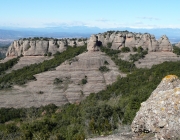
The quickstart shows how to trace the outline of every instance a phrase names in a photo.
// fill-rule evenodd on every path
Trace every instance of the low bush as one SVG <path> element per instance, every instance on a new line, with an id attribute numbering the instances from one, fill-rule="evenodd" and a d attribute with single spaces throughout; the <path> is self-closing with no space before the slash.
<path id="1" fill-rule="evenodd" d="M 121 52 L 127 53 L 125 52 L 130 52 L 130 48 L 128 47 L 123 47 L 122 49 L 121 47 Z"/>
<path id="2" fill-rule="evenodd" d="M 108 72 L 109 70 L 110 69 L 105 66 L 102 66 L 98 69 L 102 72 Z"/>

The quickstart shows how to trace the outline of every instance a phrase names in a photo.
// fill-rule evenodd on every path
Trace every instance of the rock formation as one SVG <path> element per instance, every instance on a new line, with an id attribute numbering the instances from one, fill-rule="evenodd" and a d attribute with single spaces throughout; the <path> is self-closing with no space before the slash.
<path id="1" fill-rule="evenodd" d="M 169 41 L 167 36 L 165 35 L 164 35 L 158 40 L 159 44 L 159 50 L 162 51 L 172 51 L 173 49 L 171 44 L 170 41 Z"/>
<path id="2" fill-rule="evenodd" d="M 146 49 L 150 52 L 163 51 L 167 51 L 172 52 L 173 48 L 166 35 L 163 36 L 158 40 L 155 39 L 154 35 L 153 35 L 146 33 L 145 34 L 128 32 L 129 31 L 108 31 L 108 32 L 96 34 L 97 35 L 92 35 L 88 40 L 88 42 L 87 39 L 65 39 L 39 38 L 21 39 L 17 41 L 14 41 L 10 46 L 6 54 L 6 56 L 18 56 L 22 55 L 27 56 L 42 56 L 49 53 L 55 54 L 57 51 L 61 52 L 65 50 L 67 46 L 73 46 L 71 47 L 78 46 L 82 46 L 86 44 L 87 43 L 87 50 L 90 51 L 98 51 L 101 44 L 104 46 L 108 46 L 112 48 L 113 49 L 120 49 L 123 47 L 129 47 L 132 52 L 134 46 L 135 47 L 137 48 L 140 46 L 145 49 Z"/>
<path id="3" fill-rule="evenodd" d="M 10 46 L 7 51 L 6 56 L 18 56 L 22 55 L 27 56 L 42 56 L 49 53 L 55 54 L 58 50 L 60 52 L 64 51 L 67 47 L 68 46 L 73 46 L 71 47 L 77 46 L 81 46 L 85 45 L 86 41 L 85 39 L 55 39 L 49 38 L 51 39 L 43 38 L 37 38 L 39 39 L 34 38 L 32 38 L 27 39 L 22 39 L 14 41 Z"/>
<path id="4" fill-rule="evenodd" d="M 163 36 L 158 40 L 155 39 L 155 36 L 147 33 L 143 34 L 139 33 L 134 33 L 126 31 L 121 31 L 113 32 L 109 31 L 101 34 L 97 34 L 98 38 L 98 41 L 101 41 L 103 46 L 107 46 L 108 43 L 112 43 L 111 49 L 120 49 L 123 47 L 128 47 L 132 50 L 133 47 L 137 47 L 136 48 L 140 46 L 145 49 L 148 49 L 149 52 L 164 51 L 172 51 L 172 46 L 168 39 L 165 35 Z"/>
<path id="5" fill-rule="evenodd" d="M 180 42 L 176 44 L 174 45 L 180 48 Z"/>
<path id="6" fill-rule="evenodd" d="M 91 35 L 91 36 L 88 42 L 87 46 L 87 50 L 90 51 L 99 51 L 99 49 L 100 43 L 99 45 L 100 42 L 98 40 L 98 36 L 94 35 Z"/>
<path id="7" fill-rule="evenodd" d="M 132 127 L 132 131 L 136 133 L 155 133 L 156 139 L 162 139 L 160 140 L 171 139 L 178 139 L 180 135 L 180 117 L 179 119 L 180 113 L 180 81 L 177 76 L 173 75 L 169 75 L 164 78 L 158 86 L 153 92 L 147 101 L 141 103 L 141 107 L 139 111 L 137 112 L 136 116 L 133 121 L 131 127 Z"/>

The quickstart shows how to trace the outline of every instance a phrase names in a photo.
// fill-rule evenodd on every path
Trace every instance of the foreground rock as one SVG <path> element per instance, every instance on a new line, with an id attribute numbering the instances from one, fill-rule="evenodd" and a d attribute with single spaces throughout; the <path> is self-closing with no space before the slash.
<path id="1" fill-rule="evenodd" d="M 179 119 L 180 113 L 180 81 L 177 76 L 173 75 L 169 75 L 164 78 L 163 79 L 159 85 L 153 92 L 147 101 L 141 103 L 141 107 L 139 111 L 137 113 L 132 123 L 132 131 L 139 134 L 144 133 L 155 133 L 156 139 L 164 140 L 169 139 L 179 139 L 180 135 L 180 117 Z"/>

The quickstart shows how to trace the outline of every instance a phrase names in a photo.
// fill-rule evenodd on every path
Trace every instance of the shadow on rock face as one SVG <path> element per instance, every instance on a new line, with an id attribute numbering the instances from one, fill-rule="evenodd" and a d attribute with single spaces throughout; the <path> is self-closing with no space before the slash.
<path id="1" fill-rule="evenodd" d="M 96 42 L 96 46 L 100 47 L 101 45 L 102 47 L 102 42 L 97 40 Z"/>

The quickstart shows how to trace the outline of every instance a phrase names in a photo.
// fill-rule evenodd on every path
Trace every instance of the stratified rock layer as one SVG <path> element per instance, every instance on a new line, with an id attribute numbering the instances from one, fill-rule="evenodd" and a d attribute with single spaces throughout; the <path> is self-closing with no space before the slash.
<path id="1" fill-rule="evenodd" d="M 147 101 L 141 103 L 141 107 L 139 111 L 137 113 L 132 123 L 132 131 L 136 133 L 143 133 L 141 132 L 148 133 L 155 133 L 156 139 L 166 140 L 167 139 L 178 139 L 180 135 L 180 85 L 180 81 L 177 76 L 173 75 L 169 75 L 164 78 L 158 86 L 153 92 Z"/>
<path id="2" fill-rule="evenodd" d="M 68 60 L 53 70 L 37 74 L 35 76 L 37 80 L 35 81 L 31 81 L 24 85 L 20 86 L 15 86 L 11 89 L 7 90 L 1 90 L 0 95 L 0 107 L 26 107 L 46 105 L 51 103 L 55 104 L 59 106 L 69 102 L 72 103 L 79 102 L 91 93 L 96 93 L 106 88 L 110 84 L 116 81 L 118 75 L 125 76 L 125 74 L 121 74 L 116 66 L 112 60 L 102 52 L 98 51 L 99 52 L 88 52 L 81 54 L 70 60 Z M 102 65 L 103 67 L 106 60 L 110 64 L 106 66 L 111 70 L 103 74 L 99 69 Z M 22 57 L 20 61 L 21 65 L 17 64 L 11 69 L 17 69 L 21 67 L 24 63 L 26 59 L 24 58 L 30 58 L 30 56 L 25 56 L 27 57 Z M 82 79 L 87 78 L 87 83 L 82 85 Z M 60 79 L 60 83 L 55 83 L 56 79 Z"/>

